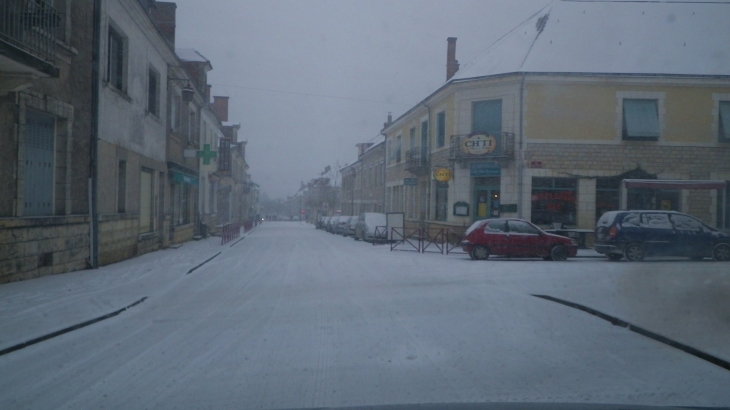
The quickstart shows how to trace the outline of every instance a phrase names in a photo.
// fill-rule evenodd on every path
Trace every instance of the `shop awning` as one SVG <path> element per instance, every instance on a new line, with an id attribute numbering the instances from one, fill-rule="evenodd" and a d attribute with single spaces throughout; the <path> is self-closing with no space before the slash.
<path id="1" fill-rule="evenodd" d="M 727 185 L 726 181 L 720 180 L 658 180 L 636 179 L 625 179 L 624 181 L 626 188 L 639 188 L 662 189 L 717 189 L 724 190 Z"/>
<path id="2" fill-rule="evenodd" d="M 172 180 L 176 182 L 181 183 L 197 186 L 198 184 L 198 177 L 186 174 L 179 171 L 171 170 L 172 176 Z"/>

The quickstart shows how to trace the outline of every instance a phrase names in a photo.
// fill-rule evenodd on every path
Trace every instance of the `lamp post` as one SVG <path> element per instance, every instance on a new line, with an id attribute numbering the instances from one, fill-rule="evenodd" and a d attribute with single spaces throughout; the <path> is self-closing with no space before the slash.
<path id="1" fill-rule="evenodd" d="M 185 84 L 182 89 L 182 100 L 185 102 L 189 102 L 193 101 L 195 90 L 191 87 L 189 79 L 180 78 L 176 78 L 168 77 L 168 84 L 174 85 L 177 84 Z"/>

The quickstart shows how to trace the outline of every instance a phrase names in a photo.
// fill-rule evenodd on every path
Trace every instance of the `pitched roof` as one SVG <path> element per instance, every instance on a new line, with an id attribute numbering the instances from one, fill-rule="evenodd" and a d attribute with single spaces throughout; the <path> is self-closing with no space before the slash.
<path id="1" fill-rule="evenodd" d="M 210 61 L 196 50 L 194 49 L 176 49 L 175 52 L 180 60 L 186 62 L 201 62 L 210 63 Z"/>
<path id="2" fill-rule="evenodd" d="M 465 63 L 452 79 L 458 80 L 518 72 L 547 73 L 653 74 L 678 75 L 730 75 L 730 23 L 730 3 L 662 1 L 647 2 L 564 0 L 554 0 L 528 19 L 496 41 L 471 63 Z"/>

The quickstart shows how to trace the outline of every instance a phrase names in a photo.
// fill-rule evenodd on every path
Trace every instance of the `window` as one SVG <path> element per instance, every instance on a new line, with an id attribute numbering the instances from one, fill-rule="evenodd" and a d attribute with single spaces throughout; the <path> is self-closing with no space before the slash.
<path id="1" fill-rule="evenodd" d="M 393 143 L 392 139 L 389 139 L 387 145 L 387 152 L 388 164 L 391 164 L 393 161 L 394 156 L 393 147 Z"/>
<path id="2" fill-rule="evenodd" d="M 124 47 L 124 40 L 122 36 L 113 29 L 110 28 L 108 38 L 108 44 L 107 79 L 110 84 L 121 91 L 125 91 L 125 87 L 126 83 L 124 74 L 126 65 Z"/>
<path id="3" fill-rule="evenodd" d="M 193 144 L 197 142 L 196 121 L 196 115 L 195 111 L 191 110 L 189 112 L 189 120 L 187 130 L 188 141 Z"/>
<path id="4" fill-rule="evenodd" d="M 435 220 L 439 220 L 443 221 L 447 220 L 448 206 L 448 183 L 436 182 L 435 203 Z"/>
<path id="5" fill-rule="evenodd" d="M 409 148 L 411 149 L 416 148 L 416 142 L 415 135 L 416 131 L 415 127 L 411 127 L 409 131 Z"/>
<path id="6" fill-rule="evenodd" d="M 502 99 L 497 100 L 481 101 L 472 103 L 472 132 L 485 132 L 494 135 L 500 134 L 502 131 Z"/>
<path id="7" fill-rule="evenodd" d="M 215 182 L 211 182 L 209 186 L 209 190 L 208 205 L 210 212 L 211 213 L 215 213 Z"/>
<path id="8" fill-rule="evenodd" d="M 670 222 L 667 214 L 661 213 L 654 214 L 642 214 L 641 223 L 641 227 L 650 228 L 661 229 L 665 229 L 669 230 L 673 228 Z"/>
<path id="9" fill-rule="evenodd" d="M 660 135 L 659 129 L 658 106 L 658 100 L 650 99 L 623 99 L 623 116 L 622 135 L 624 140 L 657 140 Z"/>
<path id="10" fill-rule="evenodd" d="M 122 160 L 118 162 L 117 189 L 117 213 L 126 213 L 126 162 Z"/>
<path id="11" fill-rule="evenodd" d="M 428 137 L 429 133 L 428 128 L 428 122 L 429 121 L 425 120 L 421 122 L 421 157 L 422 165 L 427 160 L 428 156 Z"/>
<path id="12" fill-rule="evenodd" d="M 176 225 L 184 225 L 189 223 L 189 209 L 190 185 L 183 183 L 178 183 L 174 185 L 174 199 L 176 206 L 174 218 Z"/>
<path id="13" fill-rule="evenodd" d="M 444 147 L 445 143 L 445 112 L 441 112 L 437 114 L 437 147 L 439 148 Z"/>
<path id="14" fill-rule="evenodd" d="M 25 144 L 24 185 L 23 216 L 32 216 L 53 215 L 53 197 L 55 158 L 55 117 L 28 108 L 26 115 L 24 135 Z"/>
<path id="15" fill-rule="evenodd" d="M 533 178 L 532 195 L 532 205 L 531 222 L 535 224 L 549 225 L 560 222 L 565 224 L 574 225 L 576 221 L 576 203 L 577 179 L 573 178 L 537 178 Z"/>
<path id="16" fill-rule="evenodd" d="M 718 140 L 721 142 L 730 142 L 730 101 L 719 101 L 719 133 Z"/>
<path id="17" fill-rule="evenodd" d="M 396 162 L 400 162 L 401 160 L 401 135 L 398 135 L 396 139 L 395 158 Z"/>
<path id="18" fill-rule="evenodd" d="M 671 215 L 671 219 L 674 225 L 677 230 L 692 231 L 698 232 L 702 231 L 702 224 L 697 220 L 693 218 L 683 215 Z"/>
<path id="19" fill-rule="evenodd" d="M 489 222 L 485 228 L 485 232 L 492 233 L 501 233 L 499 232 L 506 233 L 507 231 L 507 225 L 505 220 L 495 220 L 490 222 Z"/>
<path id="20" fill-rule="evenodd" d="M 640 221 L 640 214 L 636 213 L 628 213 L 623 219 L 622 224 L 621 222 L 621 227 L 626 228 L 640 227 L 641 222 Z"/>
<path id="21" fill-rule="evenodd" d="M 145 233 L 153 231 L 153 192 L 153 170 L 143 169 L 140 175 L 140 233 Z"/>
<path id="22" fill-rule="evenodd" d="M 527 223 L 520 221 L 513 221 L 508 221 L 509 232 L 512 234 L 518 234 L 537 235 L 539 234 L 537 230 L 532 226 Z"/>
<path id="23" fill-rule="evenodd" d="M 170 106 L 170 118 L 171 116 L 170 125 L 171 129 L 176 132 L 180 130 L 180 116 L 181 108 L 182 101 L 180 96 L 175 95 L 172 99 Z"/>
<path id="24" fill-rule="evenodd" d="M 154 69 L 150 68 L 148 76 L 148 112 L 156 116 L 159 116 L 159 75 Z"/>
<path id="25" fill-rule="evenodd" d="M 599 220 L 602 215 L 607 212 L 619 209 L 619 195 L 620 179 L 616 178 L 596 178 L 596 220 Z"/>

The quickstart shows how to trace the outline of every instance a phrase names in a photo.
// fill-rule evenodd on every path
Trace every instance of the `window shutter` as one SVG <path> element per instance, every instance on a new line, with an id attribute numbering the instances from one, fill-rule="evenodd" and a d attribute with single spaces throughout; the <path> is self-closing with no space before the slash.
<path id="1" fill-rule="evenodd" d="M 502 132 L 502 100 L 491 100 L 489 101 L 481 101 L 473 103 L 472 110 L 472 132 L 485 132 L 496 136 Z"/>
<path id="2" fill-rule="evenodd" d="M 719 130 L 720 132 L 719 139 L 723 141 L 730 141 L 730 102 L 724 101 L 720 102 L 719 119 Z"/>
<path id="3" fill-rule="evenodd" d="M 26 117 L 24 137 L 25 141 L 25 173 L 24 205 L 23 216 L 32 216 L 53 215 L 53 179 L 55 163 L 54 158 L 55 120 L 52 116 L 28 109 L 26 113 Z"/>

